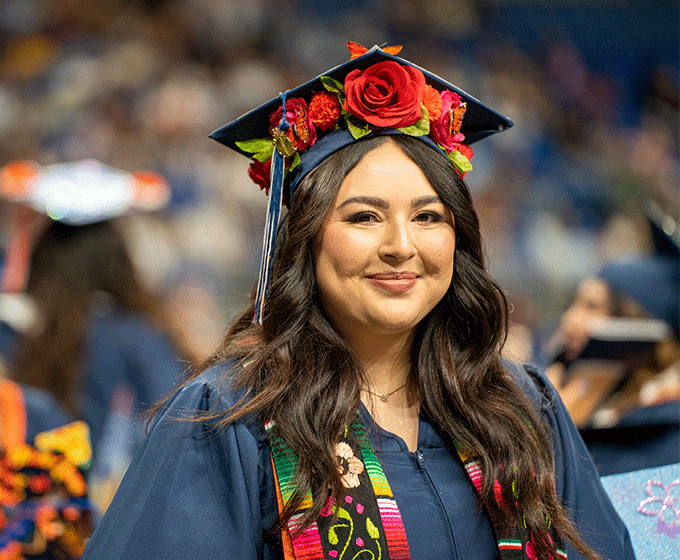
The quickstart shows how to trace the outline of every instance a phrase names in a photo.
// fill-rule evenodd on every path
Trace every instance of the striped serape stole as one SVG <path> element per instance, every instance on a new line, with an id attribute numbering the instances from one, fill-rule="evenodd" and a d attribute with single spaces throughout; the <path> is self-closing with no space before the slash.
<path id="1" fill-rule="evenodd" d="M 365 428 L 358 415 L 346 430 L 336 448 L 339 469 L 346 492 L 342 503 L 337 503 L 333 497 L 328 498 L 317 521 L 301 530 L 301 518 L 312 503 L 312 495 L 308 493 L 282 532 L 282 541 L 286 560 L 318 560 L 325 559 L 348 560 L 355 558 L 371 558 L 375 560 L 410 560 L 410 553 L 400 513 L 385 475 L 366 434 Z M 295 493 L 294 479 L 298 463 L 297 456 L 279 435 L 273 422 L 266 422 L 265 427 L 271 448 L 280 512 Z"/>
<path id="2" fill-rule="evenodd" d="M 500 525 L 487 509 L 492 526 L 497 539 L 497 544 L 500 555 L 500 560 L 538 560 L 530 533 L 523 525 L 513 525 L 502 531 Z M 483 481 L 483 475 L 481 464 L 476 453 L 468 447 L 456 442 L 456 450 L 477 493 L 481 493 Z M 567 553 L 558 534 L 553 529 L 549 532 L 551 540 L 559 544 L 556 548 L 557 556 L 552 560 L 567 560 Z M 508 507 L 503 497 L 500 485 L 496 480 L 495 487 L 495 494 L 497 502 L 503 507 Z"/>

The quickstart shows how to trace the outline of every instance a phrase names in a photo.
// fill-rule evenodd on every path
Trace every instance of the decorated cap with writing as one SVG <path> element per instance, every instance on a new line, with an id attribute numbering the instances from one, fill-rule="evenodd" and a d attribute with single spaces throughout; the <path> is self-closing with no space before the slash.
<path id="1" fill-rule="evenodd" d="M 287 91 L 212 133 L 212 138 L 252 159 L 249 171 L 250 178 L 270 195 L 256 299 L 255 323 L 261 322 L 266 289 L 271 275 L 274 242 L 282 203 L 292 199 L 296 187 L 302 179 L 332 153 L 365 137 L 380 135 L 405 134 L 419 139 L 447 158 L 462 177 L 472 169 L 472 143 L 511 126 L 512 122 L 465 92 L 439 77 L 397 56 L 402 47 L 366 49 L 354 43 L 347 43 L 351 53 L 350 60 L 293 89 Z"/>

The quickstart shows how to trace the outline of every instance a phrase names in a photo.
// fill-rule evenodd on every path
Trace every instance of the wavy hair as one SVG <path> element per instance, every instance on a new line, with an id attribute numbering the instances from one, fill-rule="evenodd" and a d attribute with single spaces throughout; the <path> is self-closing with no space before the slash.
<path id="1" fill-rule="evenodd" d="M 453 279 L 446 295 L 417 327 L 412 348 L 410 382 L 425 411 L 454 449 L 456 442 L 478 450 L 485 474 L 480 500 L 502 524 L 525 522 L 535 539 L 539 558 L 555 557 L 555 544 L 549 540 L 547 519 L 573 546 L 589 558 L 598 558 L 580 538 L 555 495 L 552 447 L 547 429 L 534 404 L 503 369 L 499 352 L 506 338 L 507 304 L 499 285 L 486 273 L 478 219 L 467 187 L 447 161 L 423 143 L 407 136 L 380 136 L 356 142 L 331 155 L 302 181 L 278 230 L 275 266 L 262 325 L 252 325 L 253 304 L 231 326 L 221 350 L 203 365 L 236 359 L 240 365 L 229 372 L 235 387 L 245 389 L 245 395 L 222 421 L 228 423 L 251 413 L 275 421 L 280 434 L 298 456 L 297 489 L 278 523 L 285 524 L 308 491 L 312 492 L 313 504 L 304 517 L 306 525 L 316 520 L 329 493 L 340 501 L 344 490 L 336 464 L 335 445 L 357 411 L 366 374 L 356 355 L 330 324 L 322 309 L 316 289 L 313 254 L 316 235 L 331 207 L 342 180 L 368 152 L 387 141 L 395 142 L 421 169 L 454 218 L 456 240 Z M 494 481 L 499 480 L 507 503 L 515 503 L 511 487 L 522 496 L 519 507 L 511 511 L 501 508 L 494 497 Z"/>

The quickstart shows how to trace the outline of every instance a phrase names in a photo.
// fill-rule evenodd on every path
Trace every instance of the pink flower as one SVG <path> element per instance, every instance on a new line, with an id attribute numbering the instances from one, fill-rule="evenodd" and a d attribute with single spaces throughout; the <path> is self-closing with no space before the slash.
<path id="1" fill-rule="evenodd" d="M 435 121 L 431 123 L 431 128 L 430 135 L 432 139 L 443 147 L 448 154 L 455 151 L 464 139 L 464 135 L 460 134 L 460 121 L 462 121 L 460 114 L 463 110 L 461 97 L 456 93 L 449 90 L 445 90 L 441 92 L 442 104 L 442 109 L 439 118 Z"/>
<path id="2" fill-rule="evenodd" d="M 332 496 L 328 496 L 320 514 L 323 517 L 329 517 L 334 513 L 333 509 L 336 503 L 336 499 Z"/>
<path id="3" fill-rule="evenodd" d="M 297 151 L 303 151 L 316 142 L 317 137 L 316 132 L 306 101 L 301 98 L 294 98 L 286 100 L 286 118 L 290 126 L 286 134 L 293 144 Z M 270 117 L 270 134 L 275 135 L 284 113 L 281 106 Z"/>

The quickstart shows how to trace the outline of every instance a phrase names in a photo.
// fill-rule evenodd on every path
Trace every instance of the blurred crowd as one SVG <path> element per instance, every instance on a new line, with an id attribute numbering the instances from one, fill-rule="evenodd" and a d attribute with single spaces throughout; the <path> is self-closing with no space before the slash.
<path id="1" fill-rule="evenodd" d="M 536 350 L 565 309 L 577 280 L 622 254 L 649 252 L 651 242 L 640 204 L 649 196 L 677 217 L 678 153 L 678 120 L 677 2 L 496 2 L 477 0 L 323 0 L 2 0 L 0 6 L 0 163 L 29 158 L 41 164 L 95 158 L 121 169 L 152 169 L 166 175 L 172 188 L 172 203 L 163 213 L 128 222 L 126 229 L 134 257 L 150 286 L 162 297 L 199 356 L 210 352 L 230 319 L 249 294 L 259 257 L 265 198 L 246 176 L 248 161 L 206 138 L 211 131 L 282 90 L 347 59 L 346 39 L 367 45 L 404 44 L 403 56 L 431 69 L 508 115 L 516 124 L 510 131 L 477 148 L 468 180 L 478 204 L 492 273 L 506 290 L 513 309 L 513 351 L 525 358 L 541 360 Z"/>

